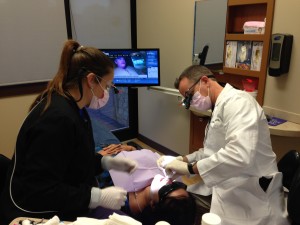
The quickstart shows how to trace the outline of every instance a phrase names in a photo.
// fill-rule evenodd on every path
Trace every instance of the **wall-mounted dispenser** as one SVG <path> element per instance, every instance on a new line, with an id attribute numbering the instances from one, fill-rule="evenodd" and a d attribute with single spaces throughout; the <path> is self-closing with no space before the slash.
<path id="1" fill-rule="evenodd" d="M 272 35 L 271 46 L 270 62 L 269 67 L 269 75 L 274 76 L 279 76 L 288 72 L 289 70 L 290 61 L 292 48 L 293 39 L 293 35 L 276 33 Z"/>

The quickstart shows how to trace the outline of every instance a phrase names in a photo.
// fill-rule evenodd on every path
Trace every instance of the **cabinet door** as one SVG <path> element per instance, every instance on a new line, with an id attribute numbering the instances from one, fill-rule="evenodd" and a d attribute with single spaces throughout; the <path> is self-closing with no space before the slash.
<path id="1" fill-rule="evenodd" d="M 198 150 L 199 148 L 203 147 L 203 143 L 205 134 L 205 129 L 208 122 L 209 121 L 209 117 L 201 117 L 194 115 L 191 111 L 190 120 L 190 144 L 189 153 L 191 153 Z"/>

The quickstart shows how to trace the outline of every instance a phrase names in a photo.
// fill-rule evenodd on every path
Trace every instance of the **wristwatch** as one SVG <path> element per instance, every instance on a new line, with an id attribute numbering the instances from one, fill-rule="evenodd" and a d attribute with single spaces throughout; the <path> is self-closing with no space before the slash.
<path id="1" fill-rule="evenodd" d="M 193 167 L 195 163 L 188 163 L 188 170 L 190 174 L 195 174 L 194 169 L 193 171 Z"/>

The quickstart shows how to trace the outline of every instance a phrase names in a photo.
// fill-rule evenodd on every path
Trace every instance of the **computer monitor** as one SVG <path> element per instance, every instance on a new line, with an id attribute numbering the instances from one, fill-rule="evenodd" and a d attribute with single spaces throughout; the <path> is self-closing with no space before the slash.
<path id="1" fill-rule="evenodd" d="M 114 71 L 114 84 L 117 86 L 137 86 L 160 86 L 160 66 L 159 49 L 155 48 L 150 49 L 99 49 L 104 53 L 112 60 L 115 66 Z"/>

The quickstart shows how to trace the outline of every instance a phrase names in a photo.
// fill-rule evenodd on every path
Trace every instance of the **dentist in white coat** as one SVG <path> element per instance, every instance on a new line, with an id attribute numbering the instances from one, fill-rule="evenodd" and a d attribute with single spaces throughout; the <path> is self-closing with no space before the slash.
<path id="1" fill-rule="evenodd" d="M 186 68 L 175 82 L 175 86 L 186 99 L 186 105 L 190 104 L 187 98 L 191 99 L 190 106 L 200 110 L 207 110 L 212 109 L 211 119 L 206 128 L 206 133 L 204 141 L 204 147 L 195 152 L 185 156 L 179 156 L 166 163 L 167 157 L 163 156 L 158 160 L 158 164 L 163 167 L 171 174 L 180 175 L 199 174 L 205 185 L 198 184 L 197 188 L 193 187 L 192 193 L 202 194 L 210 188 L 212 192 L 212 199 L 210 212 L 218 214 L 222 220 L 222 225 L 282 225 L 289 224 L 285 214 L 285 208 L 282 184 L 282 174 L 277 170 L 276 156 L 272 149 L 267 121 L 263 110 L 253 97 L 244 91 L 238 90 L 227 84 L 224 88 L 211 77 L 212 73 L 205 67 L 196 65 Z"/>

